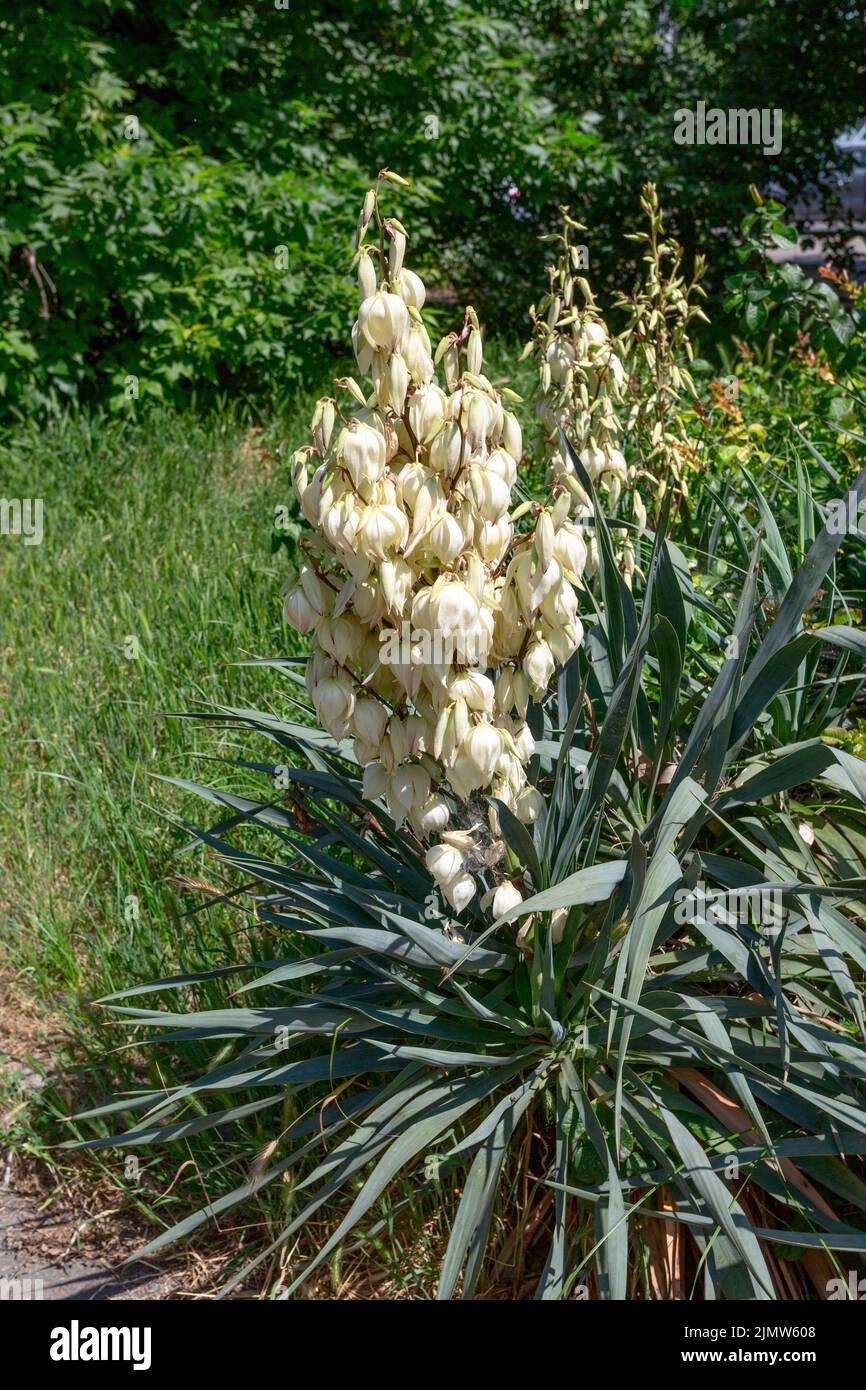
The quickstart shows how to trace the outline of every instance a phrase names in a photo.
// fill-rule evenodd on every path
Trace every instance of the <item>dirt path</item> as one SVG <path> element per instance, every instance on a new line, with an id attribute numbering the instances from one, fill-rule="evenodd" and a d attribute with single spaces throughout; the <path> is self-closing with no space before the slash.
<path id="1" fill-rule="evenodd" d="M 167 1286 L 169 1276 L 145 1270 L 131 1272 L 80 1256 L 57 1254 L 52 1257 L 45 1253 L 44 1239 L 54 1236 L 53 1220 L 30 1197 L 6 1188 L 0 1190 L 0 1300 L 11 1297 L 53 1300 L 76 1300 L 149 1299 L 170 1297 Z"/>
<path id="2" fill-rule="evenodd" d="M 48 1173 L 0 1143 L 0 1301 L 11 1299 L 91 1300 L 164 1299 L 183 1295 L 185 1284 L 191 1284 L 182 1265 L 168 1270 L 146 1264 L 124 1267 L 124 1259 L 143 1243 L 140 1234 L 115 1230 L 109 1209 L 101 1216 L 97 1205 L 85 1210 L 75 1188 L 62 1188 Z M 4 1122 L 32 1101 L 45 1082 L 19 1049 L 20 1039 L 8 1036 L 10 1029 L 0 1030 L 0 1079 L 4 1100 Z"/>

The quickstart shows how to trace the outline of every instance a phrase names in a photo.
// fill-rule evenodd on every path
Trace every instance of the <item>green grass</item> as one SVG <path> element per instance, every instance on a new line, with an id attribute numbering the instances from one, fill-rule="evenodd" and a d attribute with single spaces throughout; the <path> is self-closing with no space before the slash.
<path id="1" fill-rule="evenodd" d="M 7 1015 L 23 992 L 61 1026 L 67 1042 L 51 1062 L 64 1080 L 16 1115 L 14 1141 L 44 1156 L 61 1137 L 70 1098 L 76 1106 L 154 1078 L 154 1061 L 135 1051 L 116 1051 L 106 1060 L 106 1027 L 88 1002 L 115 989 L 181 968 L 201 969 L 269 950 L 237 914 L 222 906 L 184 916 L 202 903 L 202 892 L 178 882 L 179 875 L 216 881 L 198 857 L 171 858 L 183 840 L 169 820 L 185 810 L 184 798 L 157 775 L 193 775 L 201 759 L 230 751 L 234 734 L 160 716 L 216 703 L 270 703 L 280 699 L 269 673 L 230 665 L 248 655 L 274 655 L 294 640 L 281 618 L 280 588 L 289 562 L 284 549 L 271 553 L 274 507 L 288 499 L 284 454 L 305 437 L 309 406 L 302 402 L 292 417 L 260 434 L 229 418 L 202 423 L 191 416 L 150 414 L 120 422 L 77 419 L 20 432 L 0 448 L 0 490 L 5 497 L 41 497 L 45 503 L 43 544 L 26 547 L 21 537 L 0 537 L 2 684 L 0 688 L 0 837 L 2 865 L 0 966 L 7 985 Z M 146 1156 L 138 1183 L 128 1181 L 123 1156 L 63 1158 L 66 1164 L 95 1166 L 126 1188 L 132 1201 L 148 1214 L 190 1149 L 176 1145 L 163 1157 Z M 219 1154 L 196 1152 L 199 1171 L 187 1170 L 166 1202 L 172 1219 L 234 1179 L 231 1142 Z"/>

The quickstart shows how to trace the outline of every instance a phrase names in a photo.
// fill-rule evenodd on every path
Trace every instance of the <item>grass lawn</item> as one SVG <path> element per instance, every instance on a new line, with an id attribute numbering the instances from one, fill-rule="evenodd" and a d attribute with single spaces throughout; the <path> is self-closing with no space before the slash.
<path id="1" fill-rule="evenodd" d="M 218 885 L 197 856 L 171 857 L 184 840 L 171 823 L 191 802 L 157 775 L 195 775 L 202 759 L 231 752 L 232 733 L 159 716 L 219 702 L 268 704 L 279 697 L 271 673 L 231 666 L 246 655 L 274 655 L 294 640 L 282 622 L 279 590 L 287 568 L 285 550 L 270 551 L 275 506 L 288 498 L 282 452 L 303 437 L 310 410 L 306 406 L 264 434 L 225 418 L 203 423 L 191 416 L 152 414 L 90 425 L 85 419 L 21 431 L 0 449 L 3 496 L 44 499 L 44 540 L 37 546 L 10 535 L 0 541 L 2 683 L 0 690 L 2 921 L 0 956 L 5 995 L 3 1052 L 41 1057 L 58 1079 L 8 1121 L 4 1138 L 43 1157 L 63 1135 L 60 1116 L 154 1077 L 159 1053 L 117 1049 L 106 1064 L 106 1029 L 89 1001 L 136 981 L 270 952 L 266 943 L 252 939 L 244 917 L 222 905 L 185 916 L 207 896 L 197 884 Z M 208 1152 L 179 1145 L 128 1170 L 125 1157 L 107 1150 L 87 1157 L 148 1216 L 157 1202 L 166 1221 L 237 1181 L 228 1140 L 214 1172 Z M 158 1201 L 180 1162 L 195 1156 L 164 1201 Z M 81 1171 L 82 1156 L 54 1152 L 51 1160 Z M 45 1019 L 34 1036 L 33 1009 Z M 198 995 L 203 1008 L 211 996 L 204 985 Z M 82 1136 L 106 1131 L 84 1126 Z"/>

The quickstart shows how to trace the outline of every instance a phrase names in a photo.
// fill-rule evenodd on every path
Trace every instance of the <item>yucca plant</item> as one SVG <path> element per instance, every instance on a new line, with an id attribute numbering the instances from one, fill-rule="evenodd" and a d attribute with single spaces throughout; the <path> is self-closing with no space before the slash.
<path id="1" fill-rule="evenodd" d="M 239 904 L 281 942 L 279 958 L 207 972 L 251 975 L 222 1010 L 144 1009 L 117 1001 L 150 992 L 190 996 L 195 974 L 151 982 L 104 1001 L 116 1015 L 175 1048 L 189 1038 L 214 1040 L 213 1070 L 89 1113 L 128 1112 L 127 1132 L 89 1144 L 161 1144 L 292 1103 L 292 1117 L 237 1189 L 150 1242 L 150 1254 L 278 1181 L 291 1182 L 292 1219 L 225 1287 L 228 1292 L 314 1220 L 330 1219 L 330 1235 L 278 1289 L 288 1297 L 346 1242 L 368 1237 L 396 1217 L 389 1203 L 399 1174 L 403 1219 L 413 1217 L 404 1192 L 459 1191 L 438 1283 L 438 1297 L 523 1296 L 529 1280 L 537 1298 L 780 1298 L 830 1294 L 866 1246 L 866 1187 L 858 1173 L 866 1145 L 864 1014 L 857 983 L 865 965 L 866 763 L 820 737 L 863 690 L 864 635 L 847 623 L 833 563 L 844 536 L 820 526 L 780 591 L 775 570 L 791 562 L 759 491 L 754 542 L 742 547 L 739 592 L 698 590 L 683 552 L 666 537 L 666 520 L 642 540 L 641 585 L 625 586 L 605 517 L 577 454 L 561 440 L 592 506 L 600 562 L 583 643 L 527 715 L 537 745 L 528 771 L 545 809 L 530 828 L 498 804 L 509 872 L 524 897 L 496 920 L 482 896 L 457 913 L 440 897 L 415 830 L 396 827 L 383 802 L 365 799 L 353 748 L 314 727 L 297 661 L 271 660 L 296 718 L 225 707 L 208 716 L 271 741 L 272 759 L 246 764 L 267 780 L 261 801 L 179 780 L 220 809 L 214 824 L 189 828 L 243 883 Z M 839 816 L 831 838 L 805 810 L 820 792 Z M 521 1277 L 507 1267 L 522 1230 Z M 866 469 L 852 486 L 858 502 L 866 490 Z M 495 881 L 479 856 L 475 873 Z M 531 1183 L 511 1182 L 518 1164 Z"/>

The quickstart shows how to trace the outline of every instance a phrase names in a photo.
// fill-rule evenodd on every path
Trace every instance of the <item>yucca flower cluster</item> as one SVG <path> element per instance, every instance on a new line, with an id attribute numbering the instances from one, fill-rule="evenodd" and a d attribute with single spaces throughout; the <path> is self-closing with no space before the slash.
<path id="1" fill-rule="evenodd" d="M 631 386 L 625 426 L 642 459 L 641 482 L 650 504 L 650 512 L 656 519 L 667 489 L 688 497 L 688 475 L 697 460 L 696 442 L 692 437 L 694 414 L 689 404 L 697 397 L 689 366 L 694 357 L 689 331 L 696 321 L 710 322 L 697 302 L 706 296 L 700 282 L 706 270 L 704 257 L 696 256 L 691 279 L 685 278 L 683 248 L 665 234 L 664 219 L 655 185 L 647 183 L 641 191 L 641 204 L 648 228 L 626 236 L 642 250 L 643 276 L 630 295 L 621 294 L 613 305 L 626 315 L 622 341 L 628 345 L 627 368 Z"/>
<path id="2" fill-rule="evenodd" d="M 352 739 L 367 798 L 384 798 L 397 825 L 407 823 L 425 841 L 438 836 L 425 855 L 431 873 L 455 912 L 469 904 L 478 887 L 472 870 L 497 859 L 498 819 L 484 798 L 498 798 L 526 824 L 538 817 L 541 799 L 524 774 L 535 745 L 526 721 L 528 701 L 545 693 L 557 663 L 565 662 L 583 641 L 576 594 L 587 559 L 582 529 L 570 519 L 571 495 L 557 485 L 544 505 L 511 505 L 523 448 L 520 425 L 508 405 L 519 398 L 495 387 L 483 371 L 482 339 L 476 314 L 468 308 L 462 329 L 442 339 L 434 356 L 423 318 L 425 285 L 404 263 L 408 235 L 398 219 L 381 215 L 379 197 L 382 182 L 405 182 L 385 170 L 365 200 L 356 238 L 361 303 L 352 336 L 359 372 L 373 383 L 368 395 L 353 377 L 338 381 L 340 396 L 319 400 L 312 423 L 313 443 L 293 455 L 292 487 L 314 534 L 303 541 L 304 564 L 285 601 L 286 618 L 299 632 L 312 634 L 306 684 L 320 722 L 336 740 Z M 494 883 L 494 912 L 520 899 L 516 886 Z M 350 414 L 339 404 L 350 396 Z"/>
<path id="3" fill-rule="evenodd" d="M 586 230 L 563 209 L 563 232 L 543 238 L 562 247 L 557 262 L 549 267 L 549 290 L 538 306 L 530 310 L 535 332 L 524 353 L 535 351 L 539 367 L 540 389 L 538 412 L 541 428 L 540 448 L 547 459 L 551 481 L 564 481 L 571 490 L 573 510 L 584 522 L 587 551 L 587 573 L 593 573 L 597 565 L 596 541 L 585 520 L 593 514 L 587 497 L 574 476 L 573 465 L 560 449 L 559 428 L 572 441 L 594 487 L 607 495 L 608 509 L 615 513 L 621 494 L 627 493 L 637 538 L 644 531 L 648 515 L 636 483 L 636 469 L 628 466 L 618 444 L 621 428 L 617 405 L 627 394 L 627 378 L 616 342 L 611 338 L 586 278 L 576 273 L 581 267 L 581 247 L 573 242 L 573 235 Z M 631 536 L 625 536 L 619 549 L 618 561 L 629 585 L 635 568 L 635 547 Z"/>

